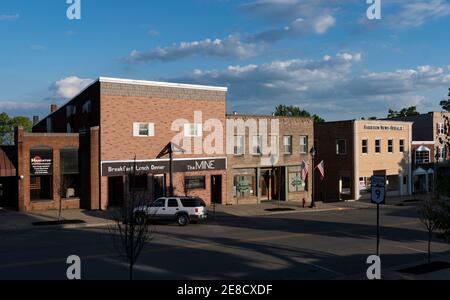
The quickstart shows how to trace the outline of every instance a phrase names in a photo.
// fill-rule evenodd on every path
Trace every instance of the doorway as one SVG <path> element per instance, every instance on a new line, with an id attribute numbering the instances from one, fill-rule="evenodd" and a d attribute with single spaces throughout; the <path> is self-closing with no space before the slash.
<path id="1" fill-rule="evenodd" d="M 222 175 L 213 175 L 215 176 L 211 176 L 211 203 L 220 204 L 222 204 Z"/>
<path id="2" fill-rule="evenodd" d="M 13 209 L 17 209 L 18 206 L 17 179 L 13 177 L 0 177 L 0 207 Z"/>
<path id="3" fill-rule="evenodd" d="M 109 207 L 123 207 L 124 203 L 124 178 L 122 177 L 109 177 L 108 180 L 108 189 Z"/>
<path id="4" fill-rule="evenodd" d="M 155 200 L 163 197 L 166 196 L 165 179 L 165 175 L 158 175 L 153 177 L 153 183 L 154 181 L 153 190 L 153 201 Z"/>

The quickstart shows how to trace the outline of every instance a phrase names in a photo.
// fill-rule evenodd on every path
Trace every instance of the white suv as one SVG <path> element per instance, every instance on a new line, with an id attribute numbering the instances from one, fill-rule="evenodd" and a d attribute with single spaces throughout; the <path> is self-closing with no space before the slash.
<path id="1" fill-rule="evenodd" d="M 205 220 L 207 217 L 207 211 L 205 202 L 202 199 L 194 197 L 169 197 L 167 198 L 160 198 L 149 205 L 145 205 L 138 207 L 134 210 L 135 218 L 135 222 L 142 224 L 148 220 L 161 221 L 176 221 L 181 226 L 186 226 L 191 222 L 195 222 L 201 220 Z"/>

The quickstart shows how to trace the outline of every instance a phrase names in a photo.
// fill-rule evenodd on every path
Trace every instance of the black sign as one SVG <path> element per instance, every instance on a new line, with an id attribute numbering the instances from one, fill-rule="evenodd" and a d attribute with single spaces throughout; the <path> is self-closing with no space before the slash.
<path id="1" fill-rule="evenodd" d="M 49 149 L 44 149 L 40 150 L 30 150 L 30 174 L 33 175 L 40 176 L 53 175 L 53 151 Z"/>
<path id="2" fill-rule="evenodd" d="M 151 161 L 138 161 L 136 162 L 132 161 L 102 162 L 102 176 L 106 176 L 110 177 L 115 176 L 123 176 L 131 173 L 134 171 L 138 174 L 164 174 L 169 173 L 170 168 L 170 164 L 169 160 L 155 160 Z M 226 158 L 209 158 L 205 159 L 173 159 L 173 173 L 182 172 L 212 171 L 221 170 L 226 170 L 227 164 Z M 136 164 L 136 170 L 133 169 Z"/>

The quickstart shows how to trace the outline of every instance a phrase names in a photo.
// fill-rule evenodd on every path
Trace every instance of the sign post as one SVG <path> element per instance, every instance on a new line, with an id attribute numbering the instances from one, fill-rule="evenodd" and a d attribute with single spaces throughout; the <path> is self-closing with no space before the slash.
<path id="1" fill-rule="evenodd" d="M 376 204 L 377 206 L 377 256 L 380 257 L 380 205 L 385 204 L 386 200 L 386 177 L 384 176 L 373 176 L 372 179 L 372 188 L 371 199 L 372 203 Z"/>

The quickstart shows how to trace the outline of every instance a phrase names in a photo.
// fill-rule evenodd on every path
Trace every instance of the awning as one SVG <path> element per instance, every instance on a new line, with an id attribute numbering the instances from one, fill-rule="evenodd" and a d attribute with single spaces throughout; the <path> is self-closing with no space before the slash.
<path id="1" fill-rule="evenodd" d="M 17 154 L 14 146 L 0 146 L 0 177 L 15 177 L 16 175 L 16 167 L 14 163 L 14 162 L 18 160 L 16 158 Z"/>
<path id="2" fill-rule="evenodd" d="M 423 175 L 427 175 L 426 169 L 425 171 L 424 169 L 419 167 L 419 168 L 414 171 L 413 176 Z"/>

